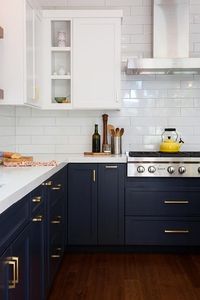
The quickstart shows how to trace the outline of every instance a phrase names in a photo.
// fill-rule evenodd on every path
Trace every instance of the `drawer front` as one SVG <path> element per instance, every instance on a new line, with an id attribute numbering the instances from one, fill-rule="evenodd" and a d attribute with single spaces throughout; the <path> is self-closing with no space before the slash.
<path id="1" fill-rule="evenodd" d="M 39 186 L 34 190 L 30 193 L 31 210 L 32 213 L 34 213 L 36 209 L 37 209 L 41 206 L 39 205 L 43 205 L 44 201 L 44 186 L 41 185 Z"/>
<path id="2" fill-rule="evenodd" d="M 49 261 L 49 273 L 48 271 L 49 277 L 49 283 L 51 284 L 54 278 L 59 266 L 63 256 L 64 252 L 64 241 L 61 233 L 59 233 L 53 237 L 50 244 L 50 249 L 49 256 L 50 254 Z"/>
<path id="3" fill-rule="evenodd" d="M 126 245 L 167 245 L 195 246 L 200 245 L 200 222 L 198 221 L 171 220 L 153 220 L 142 218 L 126 217 L 126 223 L 125 236 Z"/>
<path id="4" fill-rule="evenodd" d="M 164 216 L 195 216 L 200 215 L 200 192 L 176 192 L 170 191 L 168 192 L 136 191 L 133 189 L 126 189 L 126 193 L 125 206 L 126 215 L 134 216 L 157 216 L 155 215 Z"/>
<path id="5" fill-rule="evenodd" d="M 62 199 L 58 199 L 55 204 L 55 205 L 50 208 L 50 216 L 49 220 L 50 224 L 50 236 L 53 236 L 56 232 L 64 230 L 64 205 L 63 201 L 60 200 Z"/>

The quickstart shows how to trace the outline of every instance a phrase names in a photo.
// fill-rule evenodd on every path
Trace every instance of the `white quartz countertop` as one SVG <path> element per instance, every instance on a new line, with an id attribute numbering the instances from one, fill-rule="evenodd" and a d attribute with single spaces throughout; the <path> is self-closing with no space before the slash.
<path id="1" fill-rule="evenodd" d="M 52 167 L 13 167 L 0 167 L 0 214 L 13 204 L 15 203 L 26 195 L 33 190 L 42 183 L 65 166 L 67 162 L 63 162 L 58 164 L 58 166 Z"/>
<path id="2" fill-rule="evenodd" d="M 95 156 L 97 155 L 91 156 L 86 156 L 83 154 L 71 154 L 67 155 L 66 160 L 69 163 L 126 163 L 126 156 L 125 154 L 119 155 L 109 155 Z"/>
<path id="3" fill-rule="evenodd" d="M 12 205 L 21 199 L 33 190 L 43 182 L 56 173 L 61 169 L 68 163 L 126 163 L 126 154 L 120 155 L 96 156 L 85 156 L 82 154 L 70 154 L 72 155 L 67 155 L 63 162 L 61 162 L 55 167 L 4 167 L 0 167 L 0 214 Z"/>

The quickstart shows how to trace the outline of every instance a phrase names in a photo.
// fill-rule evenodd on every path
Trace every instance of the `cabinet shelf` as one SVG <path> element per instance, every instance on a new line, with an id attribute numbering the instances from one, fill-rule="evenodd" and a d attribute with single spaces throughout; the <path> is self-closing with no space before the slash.
<path id="1" fill-rule="evenodd" d="M 0 39 L 3 39 L 4 35 L 4 31 L 2 27 L 0 27 Z"/>
<path id="2" fill-rule="evenodd" d="M 70 52 L 71 51 L 71 47 L 51 47 L 51 51 L 54 52 Z"/>
<path id="3" fill-rule="evenodd" d="M 70 80 L 71 79 L 71 75 L 52 75 L 51 78 L 53 80 Z"/>

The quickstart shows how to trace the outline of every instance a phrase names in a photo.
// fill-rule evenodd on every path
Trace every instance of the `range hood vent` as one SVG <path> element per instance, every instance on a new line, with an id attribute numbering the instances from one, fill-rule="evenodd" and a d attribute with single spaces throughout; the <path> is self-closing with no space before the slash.
<path id="1" fill-rule="evenodd" d="M 189 58 L 189 0 L 154 0 L 153 32 L 153 58 L 141 58 L 129 57 L 127 63 L 127 74 L 178 74 L 182 73 L 187 74 L 200 74 L 200 58 Z"/>

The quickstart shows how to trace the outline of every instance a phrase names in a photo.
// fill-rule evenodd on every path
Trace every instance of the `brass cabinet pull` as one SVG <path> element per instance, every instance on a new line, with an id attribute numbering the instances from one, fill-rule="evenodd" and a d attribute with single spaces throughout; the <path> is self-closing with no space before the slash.
<path id="1" fill-rule="evenodd" d="M 51 255 L 51 258 L 60 258 L 62 256 L 57 254 L 54 255 L 55 254 Z"/>
<path id="2" fill-rule="evenodd" d="M 5 264 L 11 265 L 13 269 L 13 279 L 11 280 L 9 280 L 9 284 L 8 287 L 9 289 L 13 289 L 16 288 L 16 284 L 19 283 L 19 258 L 17 257 L 8 257 L 6 261 L 5 260 Z"/>
<path id="3" fill-rule="evenodd" d="M 57 216 L 56 219 L 51 221 L 51 224 L 60 224 L 62 219 L 62 217 L 61 216 Z"/>
<path id="4" fill-rule="evenodd" d="M 164 203 L 167 204 L 189 204 L 189 201 L 185 200 L 165 200 Z"/>
<path id="5" fill-rule="evenodd" d="M 8 287 L 9 289 L 13 289 L 16 288 L 16 274 L 15 261 L 10 260 L 6 260 L 8 261 L 5 261 L 5 264 L 11 265 L 13 269 L 13 277 L 10 281 L 9 279 L 9 283 Z"/>
<path id="6" fill-rule="evenodd" d="M 33 222 L 42 222 L 43 220 L 43 216 L 41 215 L 39 215 L 32 219 Z"/>
<path id="7" fill-rule="evenodd" d="M 119 167 L 115 165 L 108 165 L 104 167 L 107 169 L 117 169 Z"/>
<path id="8" fill-rule="evenodd" d="M 58 187 L 53 187 L 50 189 L 55 190 L 60 190 L 62 188 L 60 187 L 56 186 Z"/>
<path id="9" fill-rule="evenodd" d="M 93 182 L 96 182 L 96 170 L 93 170 Z"/>
<path id="10" fill-rule="evenodd" d="M 36 203 L 40 203 L 42 198 L 41 196 L 38 196 L 34 198 L 33 197 L 32 202 Z"/>
<path id="11" fill-rule="evenodd" d="M 52 185 L 52 181 L 50 181 L 42 183 L 43 186 L 51 186 Z"/>
<path id="12" fill-rule="evenodd" d="M 168 229 L 164 231 L 165 233 L 174 234 L 188 234 L 189 232 L 189 230 L 188 229 L 184 230 L 168 230 Z"/>

